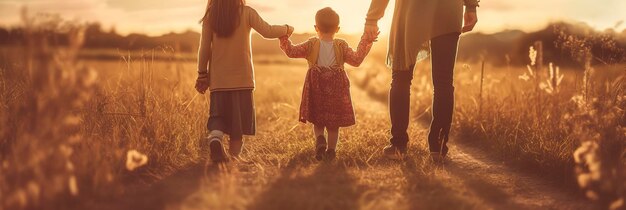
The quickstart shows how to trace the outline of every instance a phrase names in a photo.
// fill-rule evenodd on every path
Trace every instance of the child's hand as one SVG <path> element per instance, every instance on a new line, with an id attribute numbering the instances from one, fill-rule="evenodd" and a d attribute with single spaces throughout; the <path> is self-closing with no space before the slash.
<path id="1" fill-rule="evenodd" d="M 209 87 L 209 80 L 208 73 L 206 72 L 202 73 L 199 73 L 196 82 L 195 87 L 197 91 L 201 94 L 204 94 Z"/>
<path id="2" fill-rule="evenodd" d="M 379 30 L 376 34 L 366 33 L 365 32 L 362 36 L 362 40 L 363 39 L 367 40 L 371 42 L 376 42 L 380 33 L 380 32 Z"/>
<path id="3" fill-rule="evenodd" d="M 291 37 L 291 36 L 293 33 L 295 29 L 294 27 L 288 25 L 288 28 L 287 37 Z"/>

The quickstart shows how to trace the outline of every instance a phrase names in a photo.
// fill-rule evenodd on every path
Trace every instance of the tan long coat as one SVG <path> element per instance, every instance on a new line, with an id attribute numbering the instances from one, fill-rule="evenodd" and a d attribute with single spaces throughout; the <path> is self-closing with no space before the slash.
<path id="1" fill-rule="evenodd" d="M 461 32 L 463 17 L 463 6 L 466 5 L 468 9 L 475 9 L 479 0 L 396 0 L 396 5 L 394 10 L 393 19 L 389 40 L 389 46 L 387 60 L 387 64 L 394 70 L 407 70 L 417 62 L 427 58 L 429 47 L 429 41 L 433 38 L 442 35 Z M 386 8 L 390 0 L 372 0 L 371 5 L 366 20 L 366 24 L 373 25 L 377 24 L 377 21 L 383 17 Z"/>

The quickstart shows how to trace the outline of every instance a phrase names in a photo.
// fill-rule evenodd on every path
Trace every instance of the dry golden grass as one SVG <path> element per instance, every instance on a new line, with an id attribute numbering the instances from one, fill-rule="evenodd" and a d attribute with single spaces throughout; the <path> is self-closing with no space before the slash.
<path id="1" fill-rule="evenodd" d="M 622 64 L 615 64 L 595 69 L 587 65 L 588 70 L 580 69 L 568 69 L 558 72 L 555 66 L 546 67 L 534 75 L 529 75 L 527 68 L 486 66 L 483 73 L 481 64 L 468 64 L 458 63 L 455 73 L 456 103 L 453 132 L 456 136 L 455 141 L 478 147 L 491 154 L 520 168 L 535 172 L 539 171 L 544 176 L 559 182 L 568 190 L 579 185 L 588 198 L 599 202 L 607 208 L 612 205 L 617 205 L 624 201 L 626 181 L 626 131 L 624 127 L 626 123 L 626 86 L 626 66 Z M 417 66 L 412 88 L 412 99 L 413 116 L 420 122 L 428 122 L 430 118 L 430 103 L 432 99 L 432 89 L 429 64 L 427 62 Z M 381 101 L 386 100 L 388 85 L 391 79 L 389 73 L 380 71 L 382 64 L 371 64 L 364 72 L 354 73 L 354 76 L 364 82 L 363 86 L 374 96 Z"/>
<path id="2" fill-rule="evenodd" d="M 455 148 L 461 159 L 473 161 L 457 161 L 447 168 L 439 168 L 428 161 L 424 138 L 426 130 L 417 122 L 409 129 L 411 139 L 409 156 L 402 161 L 391 161 L 382 157 L 380 150 L 387 143 L 389 126 L 386 102 L 390 72 L 377 62 L 371 62 L 358 69 L 349 69 L 353 82 L 352 88 L 358 125 L 342 130 L 337 161 L 319 163 L 312 158 L 312 137 L 310 127 L 297 122 L 297 112 L 306 65 L 302 62 L 265 62 L 257 67 L 257 89 L 255 93 L 259 131 L 255 137 L 246 139 L 245 162 L 222 165 L 206 164 L 207 153 L 198 142 L 204 136 L 208 110 L 208 96 L 197 94 L 193 88 L 195 63 L 154 61 L 150 50 L 138 57 L 125 56 L 117 62 L 76 60 L 82 41 L 80 28 L 68 27 L 73 43 L 67 48 L 47 47 L 45 33 L 34 24 L 25 48 L 3 53 L 0 58 L 0 209 L 382 209 L 457 209 L 520 208 L 535 209 L 540 207 L 571 208 L 580 204 L 574 197 L 553 201 L 532 197 L 556 194 L 535 190 L 544 188 L 521 188 L 519 183 L 538 185 L 534 179 L 513 179 L 518 173 L 488 170 L 495 161 L 476 160 L 464 150 Z M 536 170 L 534 175 L 553 174 L 573 184 L 577 180 L 589 198 L 599 200 L 607 207 L 617 207 L 624 198 L 624 105 L 623 69 L 603 69 L 587 76 L 583 86 L 581 74 L 564 70 L 565 80 L 549 94 L 538 83 L 519 80 L 525 69 L 486 67 L 483 73 L 476 66 L 459 66 L 456 72 L 457 102 L 454 133 L 458 134 L 452 143 L 463 142 L 481 147 L 481 153 L 494 154 L 511 164 Z M 426 63 L 418 67 L 414 81 L 412 118 L 419 122 L 427 121 L 432 89 Z M 481 173 L 504 173 L 503 178 L 493 178 Z M 514 186 L 501 184 L 514 180 Z M 583 100 L 578 99 L 584 89 Z"/>

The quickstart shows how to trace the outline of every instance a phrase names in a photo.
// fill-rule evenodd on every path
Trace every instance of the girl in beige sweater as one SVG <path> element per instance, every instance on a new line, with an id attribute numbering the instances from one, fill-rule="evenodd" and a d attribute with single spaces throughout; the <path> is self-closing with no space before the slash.
<path id="1" fill-rule="evenodd" d="M 293 32 L 293 27 L 285 25 L 271 25 L 264 21 L 254 9 L 245 5 L 245 0 L 213 0 L 208 3 L 205 15 L 201 20 L 202 26 L 202 33 L 198 56 L 198 76 L 195 89 L 203 95 L 208 88 L 210 92 L 210 109 L 207 127 L 211 134 L 207 137 L 211 160 L 217 162 L 226 161 L 228 157 L 223 146 L 224 133 L 230 136 L 229 151 L 231 156 L 236 157 L 240 154 L 243 146 L 243 135 L 254 135 L 256 127 L 255 122 L 255 114 L 253 97 L 254 81 L 254 71 L 250 43 L 251 30 L 253 29 L 265 38 L 278 38 L 282 36 L 289 35 Z"/>

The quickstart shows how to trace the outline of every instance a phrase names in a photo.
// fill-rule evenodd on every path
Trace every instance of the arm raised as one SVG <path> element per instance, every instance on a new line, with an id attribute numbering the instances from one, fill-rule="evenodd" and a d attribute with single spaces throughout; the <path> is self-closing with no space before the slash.
<path id="1" fill-rule="evenodd" d="M 344 62 L 355 67 L 359 67 L 366 57 L 370 51 L 374 41 L 375 37 L 369 37 L 368 35 L 364 35 L 358 45 L 356 51 L 355 51 L 344 42 L 342 45 L 344 56 Z"/>
<path id="2" fill-rule="evenodd" d="M 291 58 L 304 58 L 309 55 L 311 45 L 310 41 L 308 41 L 301 43 L 297 45 L 293 45 L 288 36 L 282 36 L 284 37 L 280 37 L 280 47 L 287 56 Z"/>
<path id="3" fill-rule="evenodd" d="M 386 9 L 389 3 L 389 0 L 372 0 L 370 6 L 370 7 L 366 16 L 366 22 L 365 26 L 364 31 L 365 34 L 371 37 L 376 36 L 379 30 L 379 28 L 377 24 L 379 20 L 383 17 Z"/>
<path id="4" fill-rule="evenodd" d="M 264 20 L 262 18 L 257 12 L 257 11 L 249 7 L 250 11 L 251 9 L 249 19 L 250 26 L 262 36 L 265 38 L 278 38 L 287 35 L 293 31 L 293 27 L 286 25 L 271 25 Z"/>

